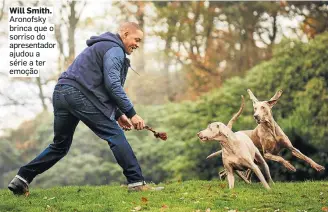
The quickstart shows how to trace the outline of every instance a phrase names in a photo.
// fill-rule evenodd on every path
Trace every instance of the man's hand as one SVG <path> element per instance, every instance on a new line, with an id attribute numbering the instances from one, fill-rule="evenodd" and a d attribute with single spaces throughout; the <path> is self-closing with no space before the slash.
<path id="1" fill-rule="evenodd" d="M 145 126 L 144 121 L 141 117 L 136 114 L 137 115 L 134 115 L 131 119 L 131 121 L 135 129 L 140 130 L 142 130 Z"/>
<path id="2" fill-rule="evenodd" d="M 127 117 L 127 116 L 123 114 L 123 115 L 119 117 L 118 122 L 119 126 L 122 128 L 124 129 L 122 130 L 126 130 L 128 131 L 132 129 L 132 125 L 130 121 Z"/>

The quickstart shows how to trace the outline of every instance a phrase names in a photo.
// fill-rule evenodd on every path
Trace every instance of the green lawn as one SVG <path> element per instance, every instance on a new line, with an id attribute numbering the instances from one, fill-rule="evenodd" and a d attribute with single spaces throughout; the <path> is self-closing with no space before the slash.
<path id="1" fill-rule="evenodd" d="M 57 187 L 46 189 L 30 189 L 30 197 L 13 196 L 9 190 L 4 189 L 0 190 L 0 212 L 11 211 L 61 211 L 135 211 L 171 211 L 175 212 L 184 211 L 239 211 L 313 211 L 317 212 L 324 211 L 328 211 L 328 181 L 305 182 L 295 183 L 277 183 L 273 186 L 271 191 L 266 191 L 259 182 L 248 185 L 241 182 L 236 182 L 234 190 L 228 190 L 226 181 L 187 181 L 164 184 L 160 184 L 166 188 L 161 191 L 152 191 L 133 193 L 128 193 L 126 187 L 114 186 L 81 186 Z"/>

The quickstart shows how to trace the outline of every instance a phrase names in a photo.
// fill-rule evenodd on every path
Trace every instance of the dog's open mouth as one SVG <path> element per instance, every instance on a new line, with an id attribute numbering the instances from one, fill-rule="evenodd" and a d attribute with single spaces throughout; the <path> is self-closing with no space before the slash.
<path id="1" fill-rule="evenodd" d="M 209 137 L 205 136 L 198 136 L 201 142 L 209 141 L 211 139 Z"/>
<path id="2" fill-rule="evenodd" d="M 263 121 L 260 119 L 255 119 L 255 120 L 257 124 L 261 124 Z"/>

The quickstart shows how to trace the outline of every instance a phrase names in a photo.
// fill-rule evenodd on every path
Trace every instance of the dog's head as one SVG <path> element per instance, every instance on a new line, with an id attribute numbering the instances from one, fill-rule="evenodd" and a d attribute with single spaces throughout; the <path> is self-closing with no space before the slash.
<path id="1" fill-rule="evenodd" d="M 231 137 L 232 131 L 224 124 L 220 122 L 214 122 L 210 124 L 209 124 L 207 128 L 197 133 L 197 135 L 202 142 L 217 140 L 218 141 L 226 140 L 227 138 Z"/>
<path id="2" fill-rule="evenodd" d="M 282 93 L 282 90 L 277 91 L 276 93 L 270 100 L 266 101 L 259 101 L 254 95 L 250 89 L 247 90 L 247 91 L 250 97 L 250 98 L 253 102 L 254 114 L 254 118 L 258 124 L 271 120 L 272 116 L 272 112 L 271 111 L 272 107 L 276 104 Z"/>

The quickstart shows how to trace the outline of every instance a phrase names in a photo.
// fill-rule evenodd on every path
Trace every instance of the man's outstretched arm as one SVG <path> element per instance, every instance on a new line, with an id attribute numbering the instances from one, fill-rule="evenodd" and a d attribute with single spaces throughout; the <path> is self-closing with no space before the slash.
<path id="1" fill-rule="evenodd" d="M 111 98 L 115 102 L 119 109 L 119 110 L 115 111 L 120 115 L 120 111 L 125 114 L 130 118 L 134 116 L 136 113 L 134 109 L 133 105 L 129 99 L 121 84 L 121 77 L 120 77 L 124 62 L 124 54 L 123 50 L 119 47 L 113 47 L 109 50 L 108 50 L 104 56 L 104 74 L 105 86 Z"/>

